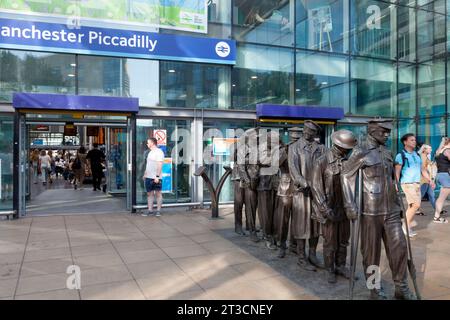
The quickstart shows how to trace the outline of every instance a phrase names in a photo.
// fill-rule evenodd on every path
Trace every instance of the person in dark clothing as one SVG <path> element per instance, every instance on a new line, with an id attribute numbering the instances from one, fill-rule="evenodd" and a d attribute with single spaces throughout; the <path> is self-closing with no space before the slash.
<path id="1" fill-rule="evenodd" d="M 90 166 L 92 175 L 93 185 L 93 191 L 100 190 L 101 190 L 100 186 L 103 175 L 103 168 L 102 163 L 103 163 L 105 159 L 105 155 L 102 151 L 98 149 L 98 145 L 99 144 L 95 143 L 93 145 L 93 149 L 89 151 L 86 157 L 86 159 L 90 162 Z"/>

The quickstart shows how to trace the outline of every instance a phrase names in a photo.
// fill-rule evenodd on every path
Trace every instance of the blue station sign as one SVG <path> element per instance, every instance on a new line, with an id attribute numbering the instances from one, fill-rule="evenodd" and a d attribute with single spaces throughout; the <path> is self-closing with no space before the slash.
<path id="1" fill-rule="evenodd" d="M 65 24 L 37 22 L 22 20 L 6 19 L 0 18 L 0 48 L 70 53 L 152 59 L 159 60 L 167 60 L 222 64 L 236 64 L 236 44 L 234 40 L 178 35 L 116 29 L 81 26 L 77 28 Z"/>

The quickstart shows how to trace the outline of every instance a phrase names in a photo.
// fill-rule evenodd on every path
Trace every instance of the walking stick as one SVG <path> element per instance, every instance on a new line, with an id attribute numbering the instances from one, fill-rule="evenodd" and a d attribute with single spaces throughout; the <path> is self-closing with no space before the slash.
<path id="1" fill-rule="evenodd" d="M 353 301 L 353 293 L 355 281 L 355 276 L 357 259 L 358 247 L 360 235 L 360 227 L 362 211 L 362 204 L 363 206 L 362 197 L 362 171 L 363 170 L 359 169 L 358 174 L 358 207 L 357 218 L 351 221 L 352 226 L 351 235 L 351 254 L 350 259 L 351 269 L 349 283 L 349 299 Z"/>
<path id="2" fill-rule="evenodd" d="M 397 194 L 399 198 L 404 215 L 404 219 L 406 232 L 406 241 L 407 245 L 408 257 L 407 264 L 409 273 L 411 277 L 416 295 L 417 299 L 421 301 L 421 296 L 419 290 L 416 278 L 416 270 L 415 265 L 413 259 L 410 239 L 409 234 L 409 227 L 407 219 L 406 211 L 405 209 L 403 200 L 400 194 L 400 183 L 397 183 L 397 187 L 398 191 Z"/>

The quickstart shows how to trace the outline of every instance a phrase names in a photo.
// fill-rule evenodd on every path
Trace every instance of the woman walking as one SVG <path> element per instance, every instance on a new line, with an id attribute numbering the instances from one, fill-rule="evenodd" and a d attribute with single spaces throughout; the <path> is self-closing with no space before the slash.
<path id="1" fill-rule="evenodd" d="M 43 185 L 46 185 L 47 183 L 48 178 L 51 164 L 51 160 L 49 156 L 44 149 L 40 152 L 39 161 L 39 165 L 41 173 L 41 177 Z"/>
<path id="2" fill-rule="evenodd" d="M 450 138 L 444 137 L 441 142 L 440 146 L 436 152 L 435 160 L 437 165 L 437 180 L 441 186 L 440 194 L 436 202 L 436 207 L 433 222 L 438 223 L 448 223 L 448 220 L 441 216 L 441 212 L 443 208 L 445 202 L 447 198 L 450 193 Z"/>
<path id="3" fill-rule="evenodd" d="M 39 151 L 36 149 L 34 149 L 31 154 L 30 159 L 31 164 L 33 171 L 33 183 L 36 184 L 38 183 L 39 173 Z"/>
<path id="4" fill-rule="evenodd" d="M 432 146 L 425 144 L 423 144 L 418 152 L 422 160 L 422 172 L 427 174 L 422 174 L 421 181 L 421 195 L 422 199 L 427 193 L 428 199 L 434 210 L 436 209 L 436 203 L 434 191 L 436 187 L 435 182 L 435 164 L 430 159 L 432 151 Z M 424 215 L 423 213 L 420 214 Z"/>
<path id="5" fill-rule="evenodd" d="M 72 164 L 72 168 L 74 175 L 74 188 L 75 190 L 78 188 L 78 184 L 79 182 L 81 188 L 82 186 L 84 181 L 86 165 L 86 150 L 82 145 L 78 150 L 75 158 Z"/>

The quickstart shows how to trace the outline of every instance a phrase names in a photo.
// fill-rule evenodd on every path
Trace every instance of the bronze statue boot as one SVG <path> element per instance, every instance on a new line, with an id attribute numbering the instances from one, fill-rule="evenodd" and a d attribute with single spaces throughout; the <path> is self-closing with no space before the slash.
<path id="1" fill-rule="evenodd" d="M 345 265 L 340 265 L 342 266 L 336 266 L 336 274 L 345 278 L 346 279 L 350 279 L 351 273 L 349 268 L 345 267 Z M 353 280 L 358 280 L 358 278 L 355 274 L 355 279 Z"/>
<path id="2" fill-rule="evenodd" d="M 251 231 L 250 234 L 250 240 L 254 242 L 255 242 L 255 243 L 260 241 L 259 237 L 257 235 L 256 231 Z"/>
<path id="3" fill-rule="evenodd" d="M 309 242 L 309 255 L 308 259 L 311 264 L 318 268 L 324 269 L 324 266 L 319 260 L 317 257 L 316 252 L 317 245 L 319 241 L 319 238 L 313 237 L 315 238 L 310 238 L 308 242 Z"/>
<path id="4" fill-rule="evenodd" d="M 324 248 L 323 257 L 324 255 L 324 261 L 325 267 L 327 271 L 327 279 L 328 283 L 333 284 L 337 282 L 335 265 L 334 261 L 334 257 L 335 255 L 333 251 L 329 250 L 328 250 Z"/>
<path id="5" fill-rule="evenodd" d="M 243 229 L 242 225 L 236 224 L 235 225 L 235 233 L 237 233 L 237 234 L 245 236 L 246 234 L 244 230 Z"/>
<path id="6" fill-rule="evenodd" d="M 266 248 L 268 248 L 270 250 L 276 250 L 277 248 L 275 241 L 272 237 L 273 236 L 266 236 Z"/>
<path id="7" fill-rule="evenodd" d="M 324 267 L 324 265 L 320 262 L 318 258 L 317 259 L 316 250 L 314 249 L 309 249 L 309 255 L 308 259 L 311 264 L 318 268 L 323 269 Z"/>
<path id="8" fill-rule="evenodd" d="M 407 285 L 396 285 L 395 288 L 395 293 L 394 295 L 395 299 L 400 300 L 417 300 L 417 298 L 409 289 Z"/>
<path id="9" fill-rule="evenodd" d="M 310 271 L 316 271 L 316 268 L 306 259 L 305 248 L 305 243 L 306 241 L 302 239 L 303 240 L 297 240 L 297 249 L 298 259 L 297 263 L 303 270 Z"/>
<path id="10" fill-rule="evenodd" d="M 283 244 L 283 242 L 280 246 L 278 253 L 278 258 L 280 258 L 280 259 L 285 257 L 286 255 L 286 244 Z"/>
<path id="11" fill-rule="evenodd" d="M 386 300 L 388 299 L 383 290 L 381 289 L 373 289 L 371 290 L 370 291 L 370 295 L 369 299 L 372 300 Z"/>

